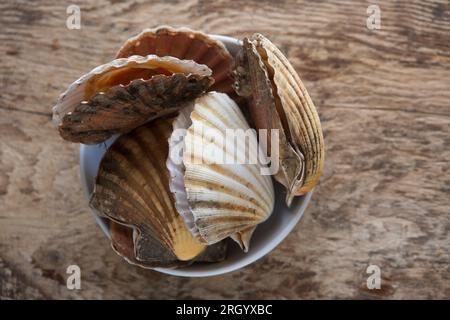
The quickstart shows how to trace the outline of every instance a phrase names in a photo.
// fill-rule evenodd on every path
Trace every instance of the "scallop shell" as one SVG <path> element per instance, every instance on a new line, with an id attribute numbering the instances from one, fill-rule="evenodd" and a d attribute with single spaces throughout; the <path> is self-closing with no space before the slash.
<path id="1" fill-rule="evenodd" d="M 111 245 L 114 251 L 129 263 L 135 265 L 145 268 L 165 267 L 166 268 L 176 268 L 186 266 L 196 262 L 217 262 L 222 261 L 226 258 L 227 250 L 227 243 L 222 241 L 214 245 L 209 246 L 198 256 L 192 260 L 186 261 L 177 260 L 168 250 L 163 250 L 157 258 L 149 261 L 136 259 L 134 250 L 133 233 L 133 228 L 111 221 L 109 221 L 109 227 L 111 238 Z"/>
<path id="2" fill-rule="evenodd" d="M 238 94 L 249 98 L 250 112 L 257 128 L 280 129 L 280 172 L 274 177 L 287 188 L 286 203 L 290 204 L 294 195 L 302 195 L 311 190 L 318 183 L 324 164 L 324 143 L 321 125 L 316 109 L 309 95 L 295 70 L 278 48 L 266 38 L 259 34 L 255 34 L 249 39 L 245 37 L 242 51 L 239 53 L 235 69 L 236 79 L 235 88 Z"/>
<path id="3" fill-rule="evenodd" d="M 275 175 L 275 179 L 287 187 L 286 203 L 290 206 L 293 196 L 292 190 L 294 190 L 303 184 L 304 170 L 304 158 L 300 151 L 288 141 L 280 117 L 277 112 L 271 84 L 265 67 L 261 59 L 254 46 L 251 42 L 244 40 L 244 48 L 249 53 L 243 54 L 243 50 L 237 57 L 237 84 L 236 88 L 239 95 L 249 97 L 251 101 L 248 103 L 250 116 L 256 128 L 263 129 L 268 129 L 269 133 L 266 140 L 268 154 L 274 157 L 277 155 L 271 154 L 271 134 L 273 129 L 278 135 L 278 146 L 279 170 Z M 251 74 L 248 70 L 252 70 Z"/>
<path id="4" fill-rule="evenodd" d="M 234 101 L 224 93 L 210 92 L 195 100 L 195 106 L 183 108 L 174 124 L 174 129 L 188 128 L 186 132 L 178 134 L 178 139 L 173 136 L 177 134 L 175 129 L 169 141 L 169 155 L 167 166 L 171 174 L 170 188 L 175 195 L 177 209 L 191 232 L 200 241 L 209 245 L 228 237 L 234 238 L 244 251 L 248 251 L 251 236 L 256 226 L 267 219 L 273 211 L 274 203 L 274 190 L 270 176 L 261 174 L 266 159 L 258 145 L 255 131 L 251 130 L 242 113 Z M 247 132 L 248 145 L 236 143 L 235 137 L 229 134 L 230 130 L 237 129 Z M 246 161 L 227 163 L 227 157 L 231 155 Z M 249 156 L 245 158 L 246 150 Z M 249 145 L 256 148 L 247 148 Z"/>
<path id="5" fill-rule="evenodd" d="M 133 232 L 134 234 L 133 228 L 111 221 L 109 227 L 111 238 L 111 245 L 114 251 L 129 263 L 135 265 L 145 268 L 150 268 L 161 267 L 172 268 L 185 266 L 189 264 L 189 261 L 180 261 L 168 250 L 161 246 L 159 242 L 152 243 L 150 246 L 153 258 L 146 260 L 142 256 L 140 261 L 136 258 L 133 239 L 134 239 Z M 154 247 L 159 248 L 159 250 L 155 250 Z"/>
<path id="6" fill-rule="evenodd" d="M 144 56 L 150 54 L 155 54 L 159 56 L 171 56 L 187 60 L 193 60 L 197 63 L 207 65 L 212 71 L 212 75 L 215 81 L 210 90 L 222 92 L 229 94 L 234 94 L 232 87 L 233 82 L 232 73 L 233 60 L 229 52 L 221 42 L 213 39 L 207 35 L 201 32 L 192 30 L 184 27 L 180 28 L 176 28 L 168 26 L 160 26 L 153 29 L 146 29 L 136 36 L 129 39 L 126 42 L 120 49 L 116 55 L 117 58 L 123 58 L 132 55 L 139 55 Z"/>
<path id="7" fill-rule="evenodd" d="M 100 164 L 93 193 L 90 202 L 91 207 L 115 222 L 129 226 L 134 228 L 134 251 L 136 260 L 166 264 L 174 260 L 189 261 L 205 250 L 205 246 L 193 238 L 175 208 L 173 195 L 169 190 L 169 173 L 165 165 L 168 153 L 167 139 L 172 131 L 172 120 L 162 118 L 140 127 L 125 135 L 118 138 L 105 154 Z"/>
<path id="8" fill-rule="evenodd" d="M 172 57 L 159 57 L 152 54 L 145 57 L 137 56 L 114 60 L 111 62 L 97 67 L 70 85 L 67 91 L 62 94 L 53 110 L 53 119 L 59 130 L 60 134 L 64 139 L 75 142 L 90 143 L 100 143 L 116 133 L 123 133 L 131 130 L 151 119 L 178 109 L 182 103 L 195 98 L 205 91 L 212 84 L 211 71 L 207 66 L 198 64 L 192 61 L 182 60 Z"/>

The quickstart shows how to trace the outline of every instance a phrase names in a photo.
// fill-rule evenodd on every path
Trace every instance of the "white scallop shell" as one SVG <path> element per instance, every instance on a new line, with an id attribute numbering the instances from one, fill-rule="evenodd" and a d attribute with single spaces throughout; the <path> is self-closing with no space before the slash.
<path id="1" fill-rule="evenodd" d="M 173 132 L 169 142 L 169 157 L 167 164 L 172 178 L 170 183 L 171 191 L 175 193 L 177 209 L 194 236 L 205 243 L 212 244 L 228 237 L 232 238 L 247 252 L 250 239 L 257 224 L 266 220 L 274 209 L 274 192 L 271 177 L 261 173 L 267 162 L 257 142 L 256 134 L 249 126 L 236 103 L 224 93 L 211 92 L 196 99 L 194 107 L 183 109 L 174 124 L 174 129 L 189 128 L 185 133 L 180 135 L 184 148 L 181 162 L 175 151 L 180 149 L 173 137 L 178 131 Z M 241 145 L 230 133 L 229 129 L 240 129 L 246 132 L 247 145 Z M 242 162 L 226 163 L 230 154 Z M 246 153 L 253 162 L 248 161 Z"/>
<path id="2" fill-rule="evenodd" d="M 194 217 L 191 211 L 190 211 L 185 190 L 184 176 L 185 168 L 183 162 L 183 157 L 184 141 L 187 130 L 192 123 L 190 115 L 194 107 L 193 103 L 191 106 L 187 106 L 180 110 L 179 116 L 173 121 L 173 132 L 169 138 L 169 155 L 166 164 L 171 176 L 170 182 L 169 184 L 170 190 L 174 195 L 176 200 L 175 205 L 177 210 L 183 218 L 188 228 L 196 239 L 202 240 L 194 222 Z"/>

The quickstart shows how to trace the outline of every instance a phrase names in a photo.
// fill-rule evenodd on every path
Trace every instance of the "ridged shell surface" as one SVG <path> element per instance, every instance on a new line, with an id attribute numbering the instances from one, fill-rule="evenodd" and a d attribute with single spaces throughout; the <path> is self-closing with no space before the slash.
<path id="1" fill-rule="evenodd" d="M 280 99 L 283 114 L 282 116 L 285 120 L 289 131 L 289 135 L 291 139 L 303 153 L 305 160 L 305 180 L 302 186 L 293 192 L 297 195 L 301 195 L 311 190 L 317 183 L 322 173 L 324 162 L 324 146 L 323 133 L 319 117 L 315 107 L 303 83 L 295 70 L 288 60 L 278 48 L 269 40 L 260 34 L 256 34 L 252 36 L 252 40 L 262 57 L 269 72 L 269 76 L 273 82 L 277 98 Z"/>
<path id="2" fill-rule="evenodd" d="M 239 108 L 231 98 L 224 94 L 215 92 L 210 92 L 195 100 L 195 104 L 191 112 L 188 108 L 183 109 L 180 113 L 189 113 L 190 123 L 184 137 L 183 167 L 177 171 L 170 170 L 172 175 L 171 190 L 181 192 L 177 199 L 177 203 L 180 213 L 184 218 L 192 233 L 201 241 L 208 244 L 214 243 L 231 236 L 247 252 L 251 235 L 258 224 L 266 220 L 272 212 L 274 204 L 274 193 L 271 176 L 261 174 L 266 160 L 258 145 L 255 130 L 250 130 L 249 126 Z M 174 176 L 179 176 L 184 170 L 184 180 L 181 184 Z M 238 132 L 247 134 L 244 139 L 237 138 Z M 188 206 L 178 200 L 185 196 Z M 248 143 L 238 143 L 246 140 Z M 183 114 L 179 116 L 187 118 Z"/>
<path id="3" fill-rule="evenodd" d="M 184 27 L 177 28 L 168 26 L 160 26 L 153 29 L 146 29 L 136 36 L 127 40 L 125 44 L 121 47 L 116 56 L 118 58 L 123 58 L 132 55 L 143 55 L 154 54 L 160 56 L 171 56 L 187 60 L 192 60 L 200 64 L 207 65 L 212 71 L 212 75 L 215 81 L 210 90 L 222 92 L 229 94 L 234 94 L 232 87 L 233 80 L 231 75 L 232 69 L 232 58 L 228 51 L 222 43 L 199 31 L 195 31 Z"/>
<path id="4" fill-rule="evenodd" d="M 185 266 L 189 264 L 189 261 L 180 261 L 168 250 L 164 248 L 158 251 L 154 250 L 154 245 L 159 246 L 159 242 L 152 243 L 151 248 L 152 248 L 153 258 L 149 259 L 143 259 L 143 256 L 139 261 L 136 257 L 134 241 L 134 231 L 132 227 L 127 226 L 111 221 L 109 223 L 109 228 L 111 239 L 111 246 L 115 252 L 129 263 L 144 268 L 153 268 L 158 267 L 173 268 Z"/>
<path id="5" fill-rule="evenodd" d="M 123 133 L 131 130 L 151 119 L 166 113 L 175 111 L 184 102 L 195 98 L 208 89 L 213 82 L 211 71 L 207 66 L 198 64 L 192 61 L 182 60 L 172 57 L 160 57 L 153 55 L 143 56 L 132 56 L 127 58 L 117 59 L 94 69 L 73 83 L 59 98 L 53 110 L 53 120 L 63 138 L 69 141 L 87 143 L 97 143 L 105 140 L 115 133 Z"/>
<path id="6" fill-rule="evenodd" d="M 191 260 L 204 251 L 205 246 L 196 240 L 186 227 L 183 220 L 175 209 L 173 195 L 169 190 L 169 173 L 165 165 L 168 153 L 167 139 L 172 131 L 172 120 L 164 119 L 158 119 L 122 136 L 109 148 L 101 162 L 90 204 L 96 210 L 114 221 L 134 228 L 134 247 L 136 260 L 161 262 L 165 264 L 175 259 L 183 261 Z"/>
<path id="7" fill-rule="evenodd" d="M 222 241 L 214 245 L 209 246 L 199 255 L 192 260 L 186 261 L 177 260 L 175 256 L 170 251 L 165 250 L 156 258 L 148 260 L 140 260 L 136 259 L 134 247 L 134 241 L 135 237 L 133 228 L 117 223 L 113 221 L 109 221 L 109 228 L 111 239 L 111 245 L 114 251 L 129 263 L 146 269 L 158 267 L 175 268 L 187 266 L 195 262 L 217 262 L 222 261 L 226 258 L 227 250 L 227 243 Z"/>
<path id="8" fill-rule="evenodd" d="M 184 140 L 188 129 L 192 123 L 190 116 L 195 104 L 191 104 L 179 112 L 179 114 L 173 122 L 173 131 L 168 141 L 169 145 L 169 154 L 166 163 L 168 169 L 171 177 L 169 185 L 171 191 L 174 195 L 176 200 L 175 205 L 177 210 L 183 218 L 186 225 L 196 239 L 204 242 L 199 233 L 198 229 L 195 225 L 194 216 L 190 210 L 186 192 L 184 179 L 185 169 L 183 162 L 183 154 L 185 146 L 185 142 Z"/>
<path id="9" fill-rule="evenodd" d="M 284 128 L 282 120 L 278 111 L 273 87 L 266 67 L 254 44 L 246 38 L 243 42 L 243 47 L 237 56 L 236 61 L 236 80 L 235 87 L 238 94 L 248 99 L 248 110 L 253 123 L 257 129 L 268 129 L 267 142 L 267 153 L 275 163 L 274 158 L 278 157 L 278 171 L 274 172 L 274 178 L 285 186 L 287 190 L 286 195 L 286 202 L 288 206 L 291 204 L 295 191 L 304 184 L 304 159 L 302 154 L 295 144 L 290 142 Z M 272 138 L 273 134 L 277 135 Z"/>

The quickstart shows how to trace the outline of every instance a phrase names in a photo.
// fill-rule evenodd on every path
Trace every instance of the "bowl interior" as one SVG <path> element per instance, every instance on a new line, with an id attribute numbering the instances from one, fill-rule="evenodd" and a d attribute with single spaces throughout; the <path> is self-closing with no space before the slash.
<path id="1" fill-rule="evenodd" d="M 253 234 L 249 252 L 245 253 L 241 251 L 237 244 L 230 240 L 228 254 L 226 260 L 218 263 L 198 263 L 187 267 L 175 269 L 161 268 L 155 268 L 157 271 L 171 275 L 191 277 L 200 277 L 218 275 L 233 271 L 241 268 L 257 260 L 275 248 L 289 233 L 295 226 L 302 216 L 311 197 L 312 191 L 304 196 L 295 198 L 290 208 L 287 207 L 284 202 L 285 192 L 282 186 L 278 183 L 274 182 L 275 192 L 276 198 L 274 211 L 268 220 L 258 226 Z M 114 136 L 103 143 L 92 145 L 80 144 L 80 166 L 82 187 L 87 200 L 93 191 L 96 176 L 100 162 L 105 152 L 118 136 Z M 241 46 L 241 42 L 236 39 L 224 36 L 212 35 L 215 39 L 223 42 L 232 55 L 235 55 Z M 106 235 L 110 236 L 107 223 L 94 212 L 96 221 Z"/>

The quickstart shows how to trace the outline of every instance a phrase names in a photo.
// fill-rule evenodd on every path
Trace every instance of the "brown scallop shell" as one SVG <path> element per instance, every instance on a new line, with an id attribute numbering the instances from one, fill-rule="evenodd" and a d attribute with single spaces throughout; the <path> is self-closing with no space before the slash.
<path id="1" fill-rule="evenodd" d="M 128 39 L 116 54 L 116 58 L 121 58 L 128 57 L 132 55 L 139 55 L 144 56 L 150 54 L 154 54 L 160 56 L 171 56 L 186 60 L 192 60 L 200 64 L 207 65 L 212 71 L 212 75 L 215 81 L 209 90 L 226 93 L 230 95 L 235 95 L 232 86 L 233 82 L 232 73 L 233 58 L 222 43 L 199 31 L 195 31 L 185 27 L 177 28 L 166 26 L 161 26 L 151 29 L 146 29 L 136 36 Z"/>
<path id="2" fill-rule="evenodd" d="M 172 130 L 172 123 L 170 119 L 160 118 L 118 138 L 105 154 L 100 165 L 90 203 L 91 207 L 115 222 L 134 228 L 134 253 L 137 260 L 163 264 L 167 264 L 174 260 L 188 261 L 196 257 L 205 250 L 205 246 L 193 238 L 175 208 L 173 195 L 169 189 L 169 173 L 165 165 L 168 154 L 168 144 L 167 140 Z"/>
<path id="3" fill-rule="evenodd" d="M 173 57 L 159 57 L 152 54 L 145 57 L 135 56 L 116 60 L 96 68 L 73 83 L 66 92 L 62 94 L 53 110 L 53 118 L 61 136 L 65 139 L 73 142 L 90 143 L 100 143 L 114 134 L 127 132 L 154 118 L 177 110 L 187 101 L 194 99 L 208 89 L 213 82 L 211 71 L 207 66 L 198 64 L 192 61 L 181 60 Z"/>
<path id="4" fill-rule="evenodd" d="M 159 267 L 174 268 L 189 265 L 190 261 L 179 261 L 170 251 L 163 247 L 162 248 L 158 242 L 149 245 L 153 256 L 145 260 L 141 256 L 140 260 L 137 259 L 135 254 L 133 238 L 133 228 L 112 221 L 109 223 L 109 227 L 111 238 L 111 245 L 114 251 L 129 263 L 145 268 L 154 268 Z M 160 250 L 154 250 L 155 247 L 160 247 Z"/>
<path id="5" fill-rule="evenodd" d="M 184 267 L 192 264 L 193 263 L 210 263 L 223 261 L 226 258 L 228 245 L 226 241 L 222 241 L 213 245 L 207 246 L 205 250 L 200 255 L 193 259 L 188 261 L 183 261 L 177 260 L 167 249 L 156 259 L 148 260 L 140 260 L 136 259 L 134 251 L 133 234 L 133 228 L 111 221 L 109 223 L 109 227 L 111 238 L 111 246 L 115 252 L 129 263 L 144 268 L 155 268 L 159 267 L 170 268 L 175 268 Z"/>
<path id="6" fill-rule="evenodd" d="M 235 73 L 235 89 L 239 96 L 248 97 L 250 114 L 257 129 L 278 129 L 280 140 L 280 171 L 274 178 L 287 188 L 286 203 L 290 204 L 294 195 L 302 195 L 309 191 L 316 185 L 322 172 L 324 161 L 324 145 L 322 129 L 316 109 L 309 95 L 295 70 L 278 48 L 266 38 L 258 33 L 249 38 L 244 38 L 243 47 L 236 60 Z"/>

